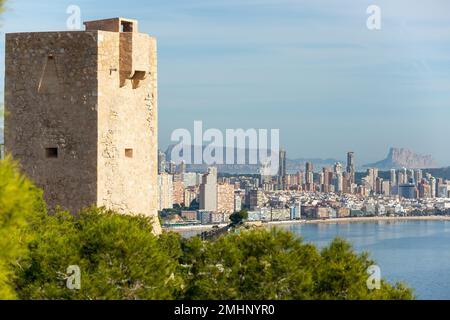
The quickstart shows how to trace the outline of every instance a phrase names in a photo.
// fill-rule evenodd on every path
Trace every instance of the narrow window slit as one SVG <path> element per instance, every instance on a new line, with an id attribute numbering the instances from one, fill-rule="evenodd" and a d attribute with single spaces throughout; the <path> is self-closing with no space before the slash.
<path id="1" fill-rule="evenodd" d="M 129 148 L 126 148 L 125 151 L 125 156 L 128 158 L 133 158 L 133 149 Z"/>
<path id="2" fill-rule="evenodd" d="M 45 151 L 46 158 L 58 158 L 58 148 L 51 147 L 53 148 L 46 148 Z"/>

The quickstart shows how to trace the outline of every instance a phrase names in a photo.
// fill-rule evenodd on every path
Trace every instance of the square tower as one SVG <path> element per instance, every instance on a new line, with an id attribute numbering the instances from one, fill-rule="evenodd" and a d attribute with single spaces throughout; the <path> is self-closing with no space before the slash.
<path id="1" fill-rule="evenodd" d="M 158 202 L 157 187 L 157 72 L 156 39 L 146 34 L 139 33 L 137 21 L 119 18 L 85 22 L 86 31 L 14 33 L 6 34 L 5 107 L 5 148 L 20 164 L 22 169 L 44 192 L 44 197 L 50 209 L 58 205 L 74 213 L 89 205 L 104 206 L 122 213 L 142 214 L 155 218 L 155 233 L 160 231 L 157 215 Z"/>

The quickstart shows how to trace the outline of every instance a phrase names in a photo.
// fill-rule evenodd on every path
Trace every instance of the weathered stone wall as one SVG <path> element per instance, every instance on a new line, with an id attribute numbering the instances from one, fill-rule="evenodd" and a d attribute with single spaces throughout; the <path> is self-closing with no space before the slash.
<path id="1" fill-rule="evenodd" d="M 84 23 L 85 26 L 87 31 L 94 30 L 98 30 L 114 32 L 120 32 L 122 22 L 123 23 L 131 23 L 132 25 L 132 31 L 137 33 L 138 31 L 138 21 L 133 19 L 127 19 L 119 17 L 115 18 L 112 18 L 100 20 L 86 21 Z"/>
<path id="2" fill-rule="evenodd" d="M 5 147 L 19 161 L 25 173 L 44 189 L 44 196 L 49 208 L 59 205 L 74 212 L 93 204 L 113 209 L 123 213 L 143 214 L 155 218 L 155 233 L 161 232 L 157 216 L 158 200 L 157 155 L 157 75 L 156 38 L 136 32 L 137 26 L 130 32 L 115 32 L 94 30 L 96 23 L 92 22 L 88 31 L 74 32 L 15 33 L 6 35 L 6 58 L 5 109 L 8 114 L 5 123 Z M 101 21 L 100 26 L 119 23 L 123 18 Z M 48 152 L 47 148 L 57 148 L 57 155 Z"/>
<path id="3" fill-rule="evenodd" d="M 38 33 L 15 33 L 6 35 L 5 108 L 7 115 L 5 121 L 5 148 L 15 159 L 19 160 L 23 171 L 44 189 L 44 197 L 50 209 L 57 205 L 75 211 L 96 202 L 97 170 L 97 32 L 40 32 Z M 45 148 L 57 148 L 57 158 L 47 158 Z"/>
<path id="4" fill-rule="evenodd" d="M 99 91 L 98 110 L 99 114 L 98 133 L 99 138 L 98 153 L 98 205 L 103 205 L 122 212 L 130 212 L 143 214 L 157 218 L 158 201 L 157 158 L 157 80 L 156 39 L 141 33 L 137 42 L 135 33 L 118 33 L 103 31 L 99 31 L 99 56 L 98 69 Z M 138 64 L 145 73 L 145 78 L 141 80 L 130 79 L 136 71 L 133 67 L 135 63 L 131 61 L 123 61 L 123 59 L 135 59 L 135 55 L 146 57 L 150 61 Z M 132 149 L 132 157 L 126 155 L 125 149 Z M 124 54 L 123 50 L 128 50 L 132 47 L 132 51 Z M 127 41 L 132 41 L 131 46 L 127 45 Z"/>

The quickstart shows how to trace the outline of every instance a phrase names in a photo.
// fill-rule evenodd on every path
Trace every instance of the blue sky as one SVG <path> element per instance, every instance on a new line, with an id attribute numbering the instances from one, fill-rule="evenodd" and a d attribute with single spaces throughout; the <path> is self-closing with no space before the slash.
<path id="1" fill-rule="evenodd" d="M 67 6 L 74 4 L 81 8 L 82 21 L 120 16 L 138 19 L 140 30 L 158 37 L 159 81 L 159 130 L 161 147 L 165 148 L 170 141 L 170 133 L 177 128 L 193 129 L 193 120 L 203 120 L 204 128 L 280 128 L 281 144 L 287 149 L 288 157 L 330 157 L 344 159 L 346 150 L 355 150 L 358 164 L 362 164 L 384 158 L 390 146 L 406 147 L 425 154 L 432 154 L 441 165 L 450 165 L 449 139 L 450 133 L 450 1 L 442 0 L 415 1 L 399 0 L 212 0 L 116 1 L 8 0 L 8 9 L 1 20 L 3 32 L 66 30 Z M 381 31 L 369 31 L 366 27 L 366 8 L 374 3 L 381 8 Z M 4 39 L 2 35 L 0 59 L 4 60 Z"/>

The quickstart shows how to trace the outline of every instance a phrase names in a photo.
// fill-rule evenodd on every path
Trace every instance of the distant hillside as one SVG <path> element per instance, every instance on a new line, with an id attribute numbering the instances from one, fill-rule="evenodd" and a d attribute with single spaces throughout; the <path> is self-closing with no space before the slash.
<path id="1" fill-rule="evenodd" d="M 439 178 L 450 180 L 450 167 L 445 167 L 447 168 L 436 168 L 426 169 L 422 170 L 426 173 L 430 173 L 433 176 Z"/>
<path id="2" fill-rule="evenodd" d="M 385 159 L 371 164 L 364 165 L 365 168 L 370 167 L 375 167 L 381 170 L 388 170 L 392 168 L 401 168 L 405 167 L 407 168 L 416 169 L 437 168 L 438 164 L 434 160 L 431 155 L 421 155 L 414 152 L 408 149 L 402 148 L 390 148 L 388 155 Z"/>
<path id="3" fill-rule="evenodd" d="M 298 159 L 287 159 L 286 163 L 287 171 L 292 173 L 297 172 L 300 170 L 305 170 L 305 166 L 306 162 L 310 162 L 313 164 L 314 170 L 315 172 L 321 171 L 323 167 L 333 167 L 336 162 L 339 162 L 345 166 L 345 162 L 344 161 L 331 158 L 326 159 L 316 158 L 300 158 Z"/>
<path id="4" fill-rule="evenodd" d="M 357 171 L 362 171 L 361 176 L 365 176 L 365 170 L 369 167 L 376 167 L 381 171 L 387 171 L 393 168 L 402 168 L 404 167 L 414 169 L 419 168 L 431 173 L 437 177 L 445 177 L 448 172 L 449 168 L 439 169 L 437 163 L 428 155 L 419 155 L 410 150 L 402 148 L 390 148 L 388 155 L 384 160 L 362 166 L 363 167 L 357 167 Z M 305 170 L 305 162 L 312 162 L 316 172 L 321 171 L 323 167 L 331 167 L 337 162 L 341 162 L 345 169 L 346 162 L 342 160 L 338 160 L 333 158 L 324 159 L 318 158 L 303 158 L 291 159 L 287 158 L 286 165 L 288 173 L 295 173 L 301 170 Z M 255 164 L 247 164 L 239 164 L 231 165 L 225 164 L 217 166 L 219 172 L 225 174 L 259 174 L 259 165 Z M 186 166 L 189 171 L 200 172 L 206 172 L 208 165 L 204 164 L 198 165 L 188 165 Z M 175 145 L 170 145 L 165 152 L 167 160 L 170 160 L 171 153 Z M 235 162 L 236 164 L 237 155 L 242 149 L 235 148 L 234 153 Z M 247 162 L 250 151 L 248 148 L 244 150 Z M 222 151 L 225 159 L 227 152 L 232 151 L 225 148 Z M 191 146 L 191 155 L 194 156 L 194 146 Z M 434 170 L 439 173 L 435 175 L 430 171 Z M 204 150 L 205 146 L 203 146 L 202 151 Z"/>
<path id="5" fill-rule="evenodd" d="M 305 162 L 312 162 L 315 170 L 317 171 L 321 170 L 323 166 L 331 166 L 339 160 L 333 159 L 307 158 L 292 159 L 286 158 L 286 168 L 288 173 L 295 173 L 301 170 L 305 170 Z M 246 157 L 246 164 L 240 164 L 228 165 L 230 164 L 217 165 L 218 172 L 230 174 L 255 174 L 259 173 L 259 164 L 248 164 L 248 156 L 250 152 L 248 148 L 244 150 Z M 187 165 L 186 167 L 189 171 L 200 172 L 205 172 L 208 166 L 205 164 L 198 164 L 193 165 Z M 167 160 L 171 160 L 171 153 L 175 145 L 170 145 L 165 152 Z M 234 158 L 236 163 L 238 152 L 243 149 L 234 148 Z M 227 152 L 233 151 L 226 148 L 222 150 L 225 159 Z M 191 146 L 191 152 L 192 158 L 194 153 L 194 146 Z"/>
<path id="6" fill-rule="evenodd" d="M 447 168 L 436 168 L 422 169 L 424 177 L 426 173 L 430 173 L 433 177 L 437 178 L 441 178 L 445 179 L 450 180 L 450 167 L 445 167 Z M 385 180 L 389 180 L 390 178 L 390 171 L 379 171 L 378 174 L 379 177 L 384 179 Z M 355 178 L 357 183 L 361 183 L 361 179 L 367 175 L 367 173 L 365 172 L 356 172 L 356 174 Z"/>

